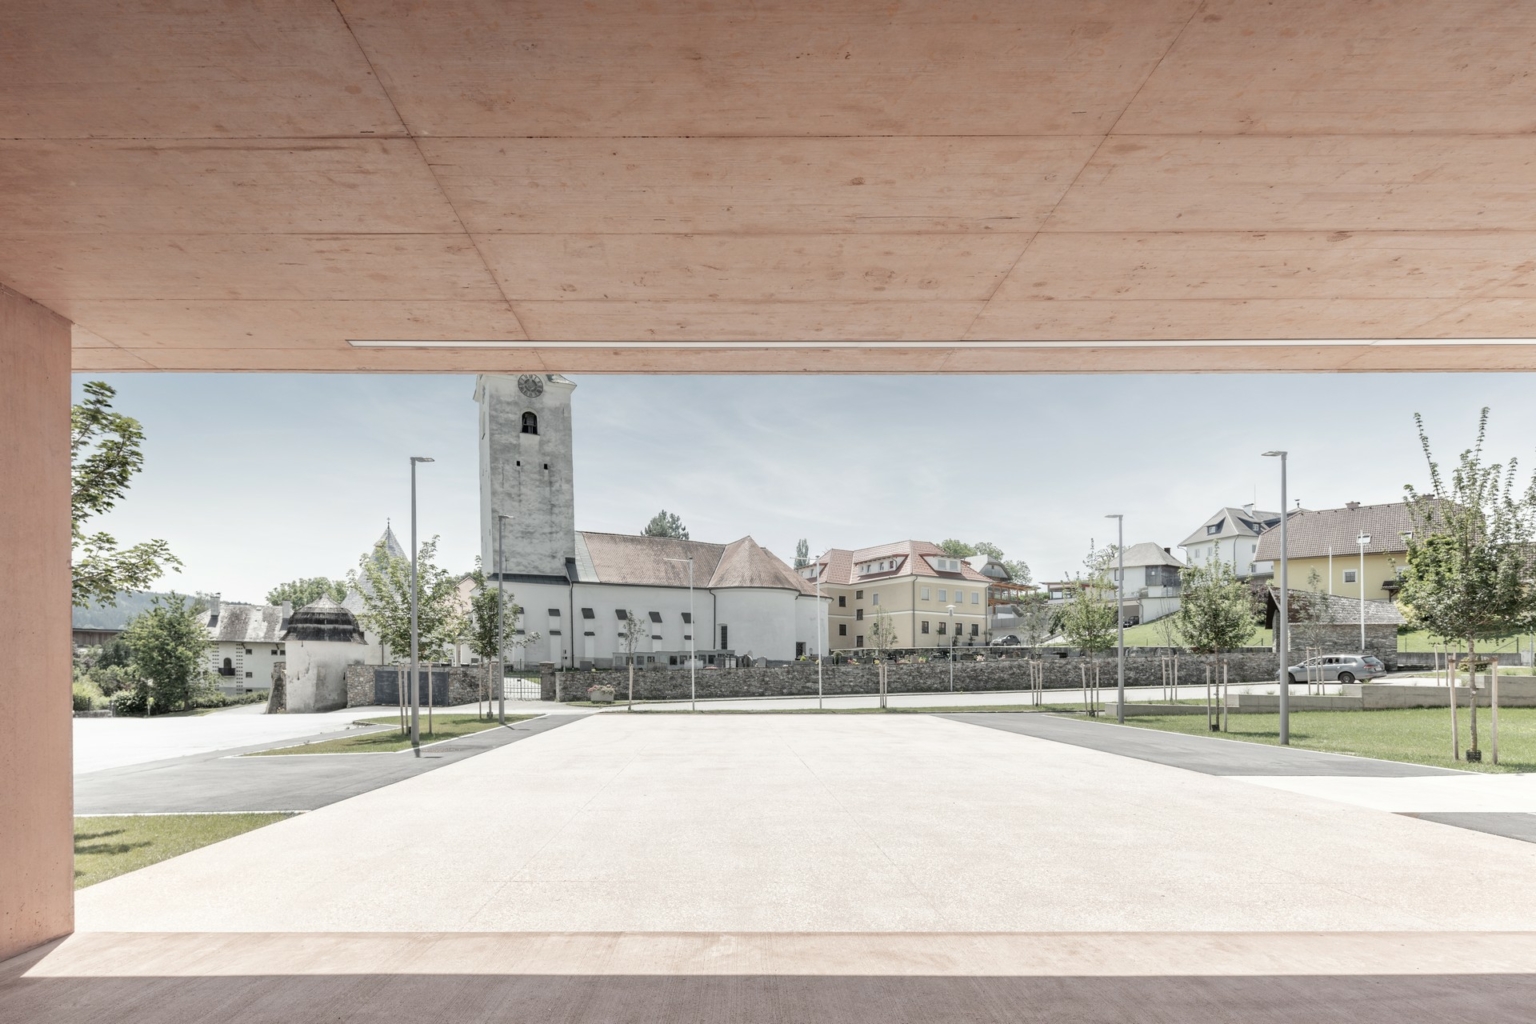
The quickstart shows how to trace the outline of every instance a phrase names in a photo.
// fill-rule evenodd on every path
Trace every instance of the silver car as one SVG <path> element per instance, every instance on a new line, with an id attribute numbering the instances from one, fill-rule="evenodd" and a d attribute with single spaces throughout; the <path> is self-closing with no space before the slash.
<path id="1" fill-rule="evenodd" d="M 1293 684 L 1300 682 L 1336 681 L 1343 684 L 1371 680 L 1386 675 L 1385 665 L 1377 658 L 1367 655 L 1326 655 L 1309 659 L 1288 669 L 1288 681 Z"/>

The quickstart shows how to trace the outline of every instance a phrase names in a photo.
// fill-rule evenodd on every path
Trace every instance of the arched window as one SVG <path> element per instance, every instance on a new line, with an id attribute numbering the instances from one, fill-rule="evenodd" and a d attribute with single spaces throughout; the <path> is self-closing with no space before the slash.
<path id="1" fill-rule="evenodd" d="M 232 661 L 230 657 L 224 657 L 221 672 L 220 674 L 226 676 L 232 676 L 234 672 Z"/>
<path id="2" fill-rule="evenodd" d="M 538 435 L 538 425 L 535 413 L 529 411 L 522 414 L 522 420 L 521 433 Z"/>

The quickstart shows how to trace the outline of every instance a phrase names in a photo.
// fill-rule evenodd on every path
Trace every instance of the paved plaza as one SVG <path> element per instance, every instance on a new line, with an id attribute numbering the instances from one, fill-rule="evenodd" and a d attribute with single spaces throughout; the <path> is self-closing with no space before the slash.
<path id="1" fill-rule="evenodd" d="M 112 1019 L 130 1024 L 335 1020 L 724 1021 L 1283 1021 L 1526 1020 L 1536 991 L 1536 845 L 1444 817 L 1500 816 L 1531 807 L 1525 781 L 1033 715 L 632 715 L 617 711 L 585 716 L 79 891 L 76 935 L 0 966 L 0 1024 Z"/>

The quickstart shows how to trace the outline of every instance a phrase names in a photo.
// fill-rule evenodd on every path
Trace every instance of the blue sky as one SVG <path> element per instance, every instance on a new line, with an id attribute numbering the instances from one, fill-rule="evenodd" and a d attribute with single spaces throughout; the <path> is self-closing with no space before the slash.
<path id="1" fill-rule="evenodd" d="M 1400 500 L 1403 484 L 1425 479 L 1411 413 L 1422 411 L 1443 462 L 1471 443 L 1480 406 L 1493 406 L 1489 453 L 1536 466 L 1536 406 L 1525 375 L 823 376 L 819 377 L 587 376 L 573 378 L 578 528 L 635 533 L 660 507 L 680 513 L 695 539 L 726 541 L 748 534 L 788 560 L 801 536 L 820 548 L 865 546 L 903 538 L 990 540 L 1029 563 L 1039 581 L 1077 570 L 1090 542 L 1113 539 L 1107 513 L 1124 512 L 1127 544 L 1150 540 L 1173 548 L 1222 504 L 1278 505 L 1277 461 L 1259 456 L 1271 447 L 1291 450 L 1291 496 L 1314 508 Z M 404 541 L 409 522 L 408 455 L 429 455 L 438 461 L 421 469 L 419 508 L 422 537 L 439 533 L 444 564 L 468 569 L 478 547 L 477 439 L 472 376 L 119 374 L 76 376 L 76 395 L 85 379 L 106 379 L 118 389 L 117 408 L 145 424 L 147 465 L 118 510 L 92 523 L 125 543 L 162 536 L 187 565 L 158 586 L 259 602 L 272 585 L 299 576 L 344 574 L 392 520 Z"/>

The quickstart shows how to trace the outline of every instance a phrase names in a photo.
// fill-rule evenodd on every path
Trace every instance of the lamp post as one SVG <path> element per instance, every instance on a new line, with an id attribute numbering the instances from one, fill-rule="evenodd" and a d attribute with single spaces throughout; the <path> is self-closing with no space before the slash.
<path id="1" fill-rule="evenodd" d="M 1366 619 L 1364 561 L 1365 548 L 1371 541 L 1371 536 L 1362 529 L 1356 538 L 1359 549 L 1359 566 L 1358 579 L 1360 591 L 1359 611 L 1360 615 L 1360 651 L 1363 658 L 1366 652 Z"/>
<path id="2" fill-rule="evenodd" d="M 818 694 L 818 709 L 824 709 L 822 663 L 822 631 L 825 617 L 821 594 L 821 585 L 822 563 L 818 560 L 815 571 L 817 606 L 816 656 L 817 664 Z"/>
<path id="3" fill-rule="evenodd" d="M 498 712 L 500 725 L 505 725 L 505 637 L 504 630 L 503 523 L 511 517 L 502 513 L 496 513 L 497 521 L 497 547 L 496 566 L 498 606 Z"/>
<path id="4" fill-rule="evenodd" d="M 418 464 L 434 462 L 432 457 L 410 457 L 411 483 L 411 565 L 410 588 L 410 648 L 411 670 L 411 742 L 416 757 L 420 757 L 419 710 L 420 703 L 418 653 L 419 640 L 418 633 L 417 501 L 416 470 Z"/>
<path id="5" fill-rule="evenodd" d="M 1289 701 L 1288 664 L 1289 634 L 1288 609 L 1288 538 L 1287 451 L 1275 450 L 1262 453 L 1264 457 L 1279 457 L 1281 470 L 1281 507 L 1280 524 L 1281 538 L 1279 614 L 1275 634 L 1276 647 L 1278 652 L 1279 732 L 1279 744 L 1289 745 Z"/>
<path id="6" fill-rule="evenodd" d="M 1125 711 L 1125 677 L 1124 616 L 1123 612 L 1124 598 L 1124 577 L 1123 514 L 1110 514 L 1105 518 L 1116 518 L 1117 524 L 1117 722 L 1124 725 Z"/>
<path id="7" fill-rule="evenodd" d="M 689 650 L 691 711 L 696 711 L 696 658 L 695 654 L 697 625 L 694 607 L 694 560 L 691 556 L 686 558 L 664 558 L 670 562 L 684 562 L 688 565 L 689 583 L 689 623 L 690 627 L 689 640 L 690 646 Z"/>
<path id="8" fill-rule="evenodd" d="M 953 669 L 956 653 L 954 627 L 954 616 L 955 606 L 951 603 L 947 608 L 949 623 L 950 642 L 949 675 L 949 692 L 954 693 L 954 674 Z"/>

